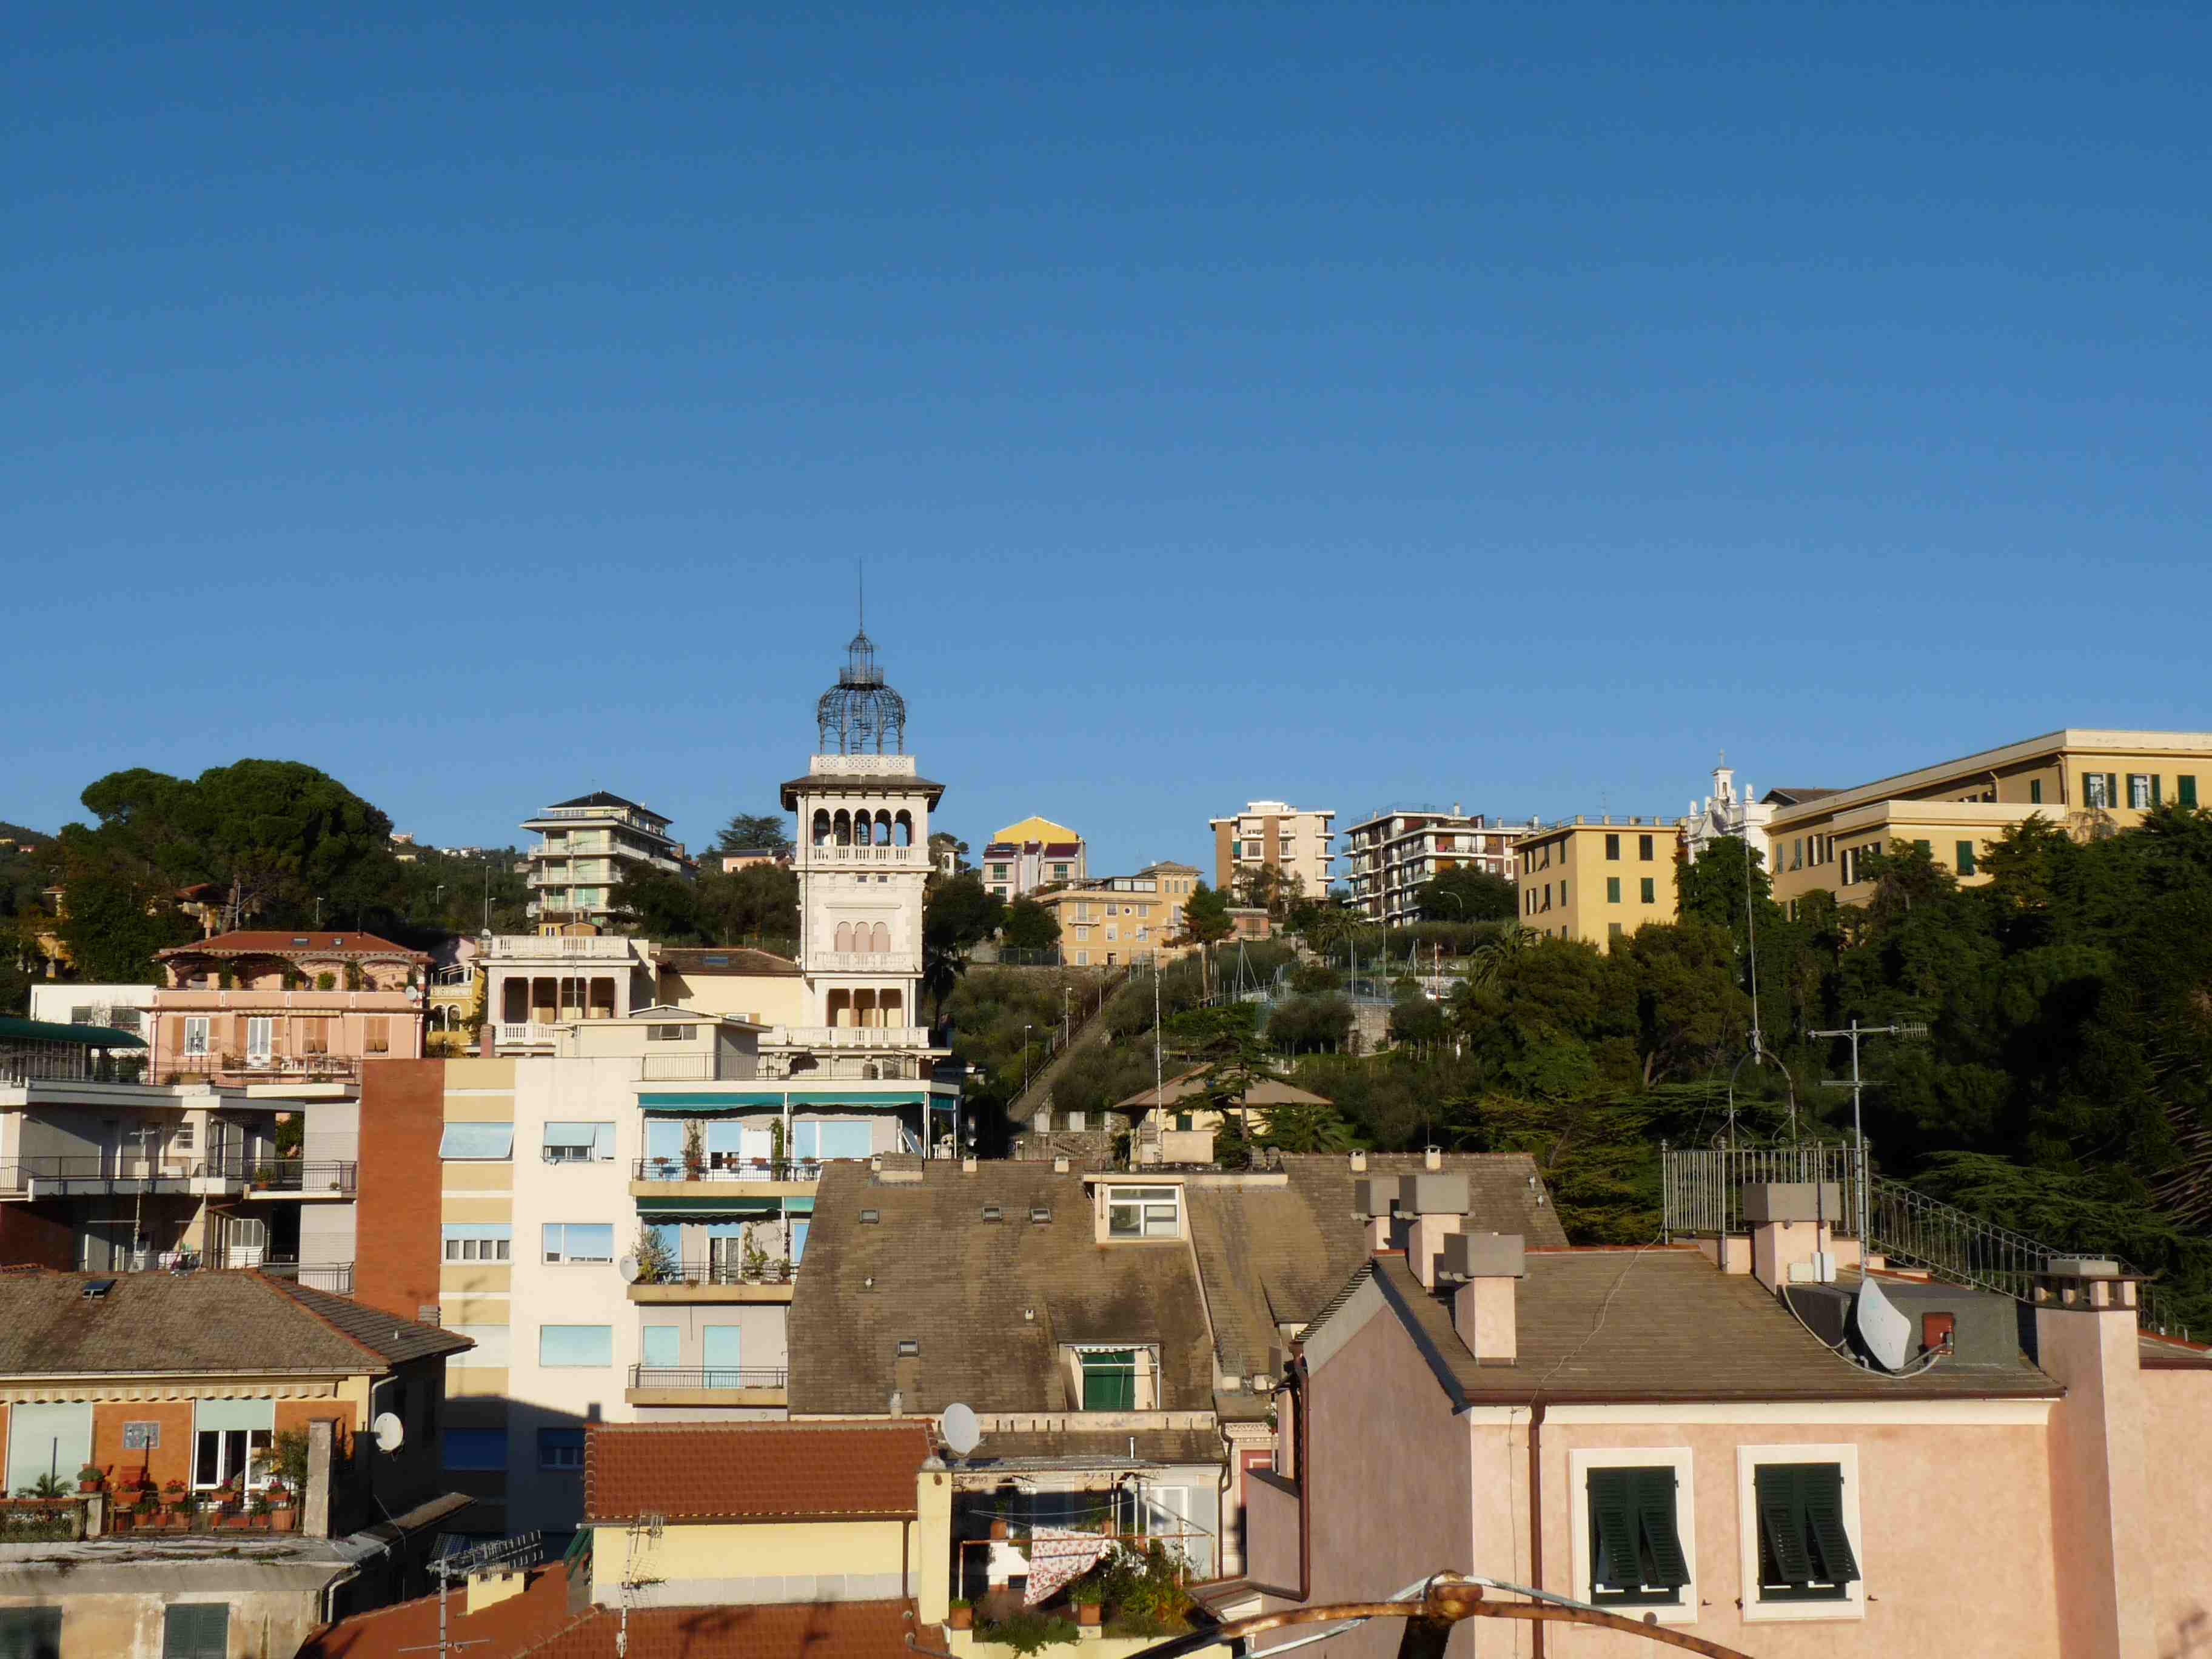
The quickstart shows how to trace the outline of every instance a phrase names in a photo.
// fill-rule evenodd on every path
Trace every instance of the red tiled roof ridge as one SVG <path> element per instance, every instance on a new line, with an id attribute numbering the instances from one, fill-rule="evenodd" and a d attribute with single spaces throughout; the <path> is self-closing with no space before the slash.
<path id="1" fill-rule="evenodd" d="M 157 956 L 185 955 L 216 950 L 342 950 L 366 954 L 389 953 L 408 956 L 426 956 L 381 936 L 358 930 L 287 929 L 238 929 L 163 949 Z M 308 941 L 303 947 L 293 943 L 301 939 Z"/>
<path id="2" fill-rule="evenodd" d="M 597 1604 L 587 1607 L 574 1618 L 526 1646 L 514 1650 L 512 1659 L 527 1659 L 528 1655 L 544 1651 L 548 1647 L 608 1612 L 607 1608 Z"/>

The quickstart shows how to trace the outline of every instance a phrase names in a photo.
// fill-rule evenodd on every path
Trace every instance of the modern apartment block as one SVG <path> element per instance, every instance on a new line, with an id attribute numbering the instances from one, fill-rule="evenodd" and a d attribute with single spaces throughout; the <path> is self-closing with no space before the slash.
<path id="1" fill-rule="evenodd" d="M 1459 868 L 1475 868 L 1511 882 L 1516 871 L 1513 850 L 1518 837 L 1534 825 L 1492 824 L 1484 814 L 1464 814 L 1456 803 L 1450 808 L 1402 805 L 1381 808 L 1366 815 L 1345 831 L 1343 857 L 1353 907 L 1369 919 L 1395 927 L 1422 919 L 1413 896 L 1420 885 L 1437 875 Z"/>
<path id="2" fill-rule="evenodd" d="M 1286 877 L 1295 877 L 1306 897 L 1319 898 L 1328 892 L 1331 877 L 1334 809 L 1297 808 L 1279 800 L 1249 801 L 1241 812 L 1208 821 L 1214 844 L 1215 887 L 1231 891 L 1239 875 L 1267 866 L 1278 867 Z"/>
<path id="3" fill-rule="evenodd" d="M 1109 878 L 1043 895 L 1039 899 L 1060 924 L 1062 961 L 1071 966 L 1111 966 L 1151 961 L 1156 952 L 1182 935 L 1184 909 L 1200 873 L 1195 866 L 1164 860 L 1147 866 L 1133 876 Z"/>
<path id="4" fill-rule="evenodd" d="M 1676 879 L 1686 821 L 1656 817 L 1602 816 L 1567 818 L 1526 833 L 1516 845 L 1521 924 L 1544 937 L 1583 941 L 1607 951 L 1612 941 L 1651 921 L 1669 922 L 1676 917 Z"/>
<path id="5" fill-rule="evenodd" d="M 2027 818 L 2037 816 L 2083 840 L 2138 827 L 2149 810 L 2165 802 L 2191 806 L 2212 799 L 2212 732 L 2166 732 L 2069 728 L 1847 789 L 1769 793 L 1775 809 L 1767 824 L 1775 898 L 1788 908 L 1813 890 L 1830 891 L 1843 903 L 1863 903 L 1874 890 L 1862 859 L 1894 842 L 1917 842 L 1965 884 L 1984 879 L 1978 863 L 1990 843 Z"/>
<path id="6" fill-rule="evenodd" d="M 541 933 L 556 933 L 583 927 L 605 931 L 612 922 L 612 892 L 626 866 L 642 862 L 690 879 L 697 869 L 683 844 L 668 836 L 669 819 L 637 803 L 602 790 L 552 805 L 520 826 L 541 836 L 527 857 L 528 910 Z"/>
<path id="7" fill-rule="evenodd" d="M 1086 845 L 1076 830 L 1041 817 L 1033 816 L 1000 830 L 982 852 L 981 873 L 986 890 L 1007 901 L 1030 895 L 1039 888 L 1052 884 L 1084 882 L 1087 878 Z"/>

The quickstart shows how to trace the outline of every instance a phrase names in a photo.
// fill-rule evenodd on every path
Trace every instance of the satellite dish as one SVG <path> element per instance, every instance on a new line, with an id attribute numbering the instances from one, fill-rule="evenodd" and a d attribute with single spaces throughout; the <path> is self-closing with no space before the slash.
<path id="1" fill-rule="evenodd" d="M 1893 1304 L 1872 1278 L 1863 1278 L 1854 1313 L 1859 1335 L 1875 1360 L 1887 1370 L 1897 1372 L 1905 1364 L 1912 1329 L 1912 1321 Z"/>
<path id="2" fill-rule="evenodd" d="M 975 1412 L 965 1404 L 957 1402 L 947 1407 L 941 1418 L 941 1431 L 947 1446 L 957 1455 L 965 1456 L 980 1443 L 981 1434 Z"/>
<path id="3" fill-rule="evenodd" d="M 388 1454 L 397 1451 L 404 1442 L 404 1429 L 401 1419 L 395 1413 L 385 1412 L 375 1415 L 371 1426 L 375 1443 L 380 1450 Z"/>
<path id="4" fill-rule="evenodd" d="M 617 1264 L 618 1275 L 624 1284 L 635 1284 L 640 1277 L 641 1263 L 635 1255 L 625 1255 L 619 1259 Z"/>

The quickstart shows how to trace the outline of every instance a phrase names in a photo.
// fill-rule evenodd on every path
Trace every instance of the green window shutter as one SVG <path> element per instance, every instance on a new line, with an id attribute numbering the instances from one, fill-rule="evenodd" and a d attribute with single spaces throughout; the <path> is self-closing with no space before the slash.
<path id="1" fill-rule="evenodd" d="M 2180 806 L 2194 808 L 2197 804 L 2195 775 L 2181 775 L 2177 777 L 2177 802 Z"/>
<path id="2" fill-rule="evenodd" d="M 1620 903 L 1621 896 L 1620 878 L 1607 878 L 1607 901 L 1611 903 Z"/>
<path id="3" fill-rule="evenodd" d="M 1135 1409 L 1135 1358 L 1133 1351 L 1081 1354 L 1084 1386 L 1082 1408 L 1086 1411 L 1130 1411 Z"/>
<path id="4" fill-rule="evenodd" d="M 2042 800 L 2042 784 L 2039 779 L 2029 781 L 2028 788 L 2028 797 L 2030 804 L 2040 804 Z"/>
<path id="5" fill-rule="evenodd" d="M 1650 1565 L 1642 1577 L 1645 1583 L 1676 1590 L 1690 1583 L 1691 1574 L 1677 1534 L 1675 1510 L 1676 1477 L 1672 1468 L 1647 1468 L 1633 1471 L 1637 1509 L 1641 1526 L 1643 1547 Z"/>
<path id="6" fill-rule="evenodd" d="M 2162 804 L 2162 775 L 2150 775 L 2150 803 L 2154 807 Z"/>
<path id="7" fill-rule="evenodd" d="M 62 1651 L 63 1608 L 60 1605 L 0 1608 L 0 1659 L 48 1659 Z"/>
<path id="8" fill-rule="evenodd" d="M 1924 854 L 1932 854 L 1932 848 L 1931 842 L 1925 839 L 1916 839 L 1913 843 L 1916 849 Z"/>
<path id="9" fill-rule="evenodd" d="M 1960 876 L 1969 876 L 1976 873 L 1976 854 L 1975 843 L 1969 840 L 1960 840 L 1955 845 L 1955 869 Z"/>
<path id="10" fill-rule="evenodd" d="M 1592 1469 L 1587 1476 L 1587 1496 L 1593 1539 L 1591 1555 L 1592 1591 L 1634 1591 L 1641 1583 L 1632 1477 L 1638 1472 L 1630 1469 Z"/>
<path id="11" fill-rule="evenodd" d="M 1848 1539 L 1843 1516 L 1841 1468 L 1834 1463 L 1798 1466 L 1799 1486 L 1812 1543 L 1820 1559 L 1818 1577 L 1821 1582 L 1841 1587 L 1858 1579 L 1861 1575 Z"/>
<path id="12" fill-rule="evenodd" d="M 1640 888 L 1641 901 L 1646 904 L 1656 902 L 1656 885 L 1654 878 L 1641 878 Z"/>
<path id="13" fill-rule="evenodd" d="M 1809 1583 L 1814 1571 L 1807 1544 L 1801 1466 L 1762 1466 L 1755 1469 L 1755 1499 L 1760 1523 L 1759 1577 L 1764 1585 Z"/>
<path id="14" fill-rule="evenodd" d="M 172 1603 L 166 1607 L 162 1659 L 225 1659 L 228 1645 L 228 1603 Z"/>

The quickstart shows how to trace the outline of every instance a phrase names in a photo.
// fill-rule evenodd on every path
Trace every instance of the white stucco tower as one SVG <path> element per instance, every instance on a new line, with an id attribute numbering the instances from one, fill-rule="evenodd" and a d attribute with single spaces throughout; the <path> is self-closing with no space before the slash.
<path id="1" fill-rule="evenodd" d="M 818 747 L 806 775 L 782 785 L 781 805 L 797 816 L 799 846 L 795 860 L 801 910 L 799 960 L 806 984 L 811 1021 L 825 1034 L 821 1046 L 839 1058 L 850 1050 L 866 1057 L 864 1076 L 914 1078 L 928 1076 L 928 1034 L 918 1011 L 930 811 L 942 797 L 942 785 L 917 775 L 914 757 L 904 752 L 904 702 L 881 677 L 872 643 L 862 630 L 848 644 L 847 665 L 817 704 Z"/>

